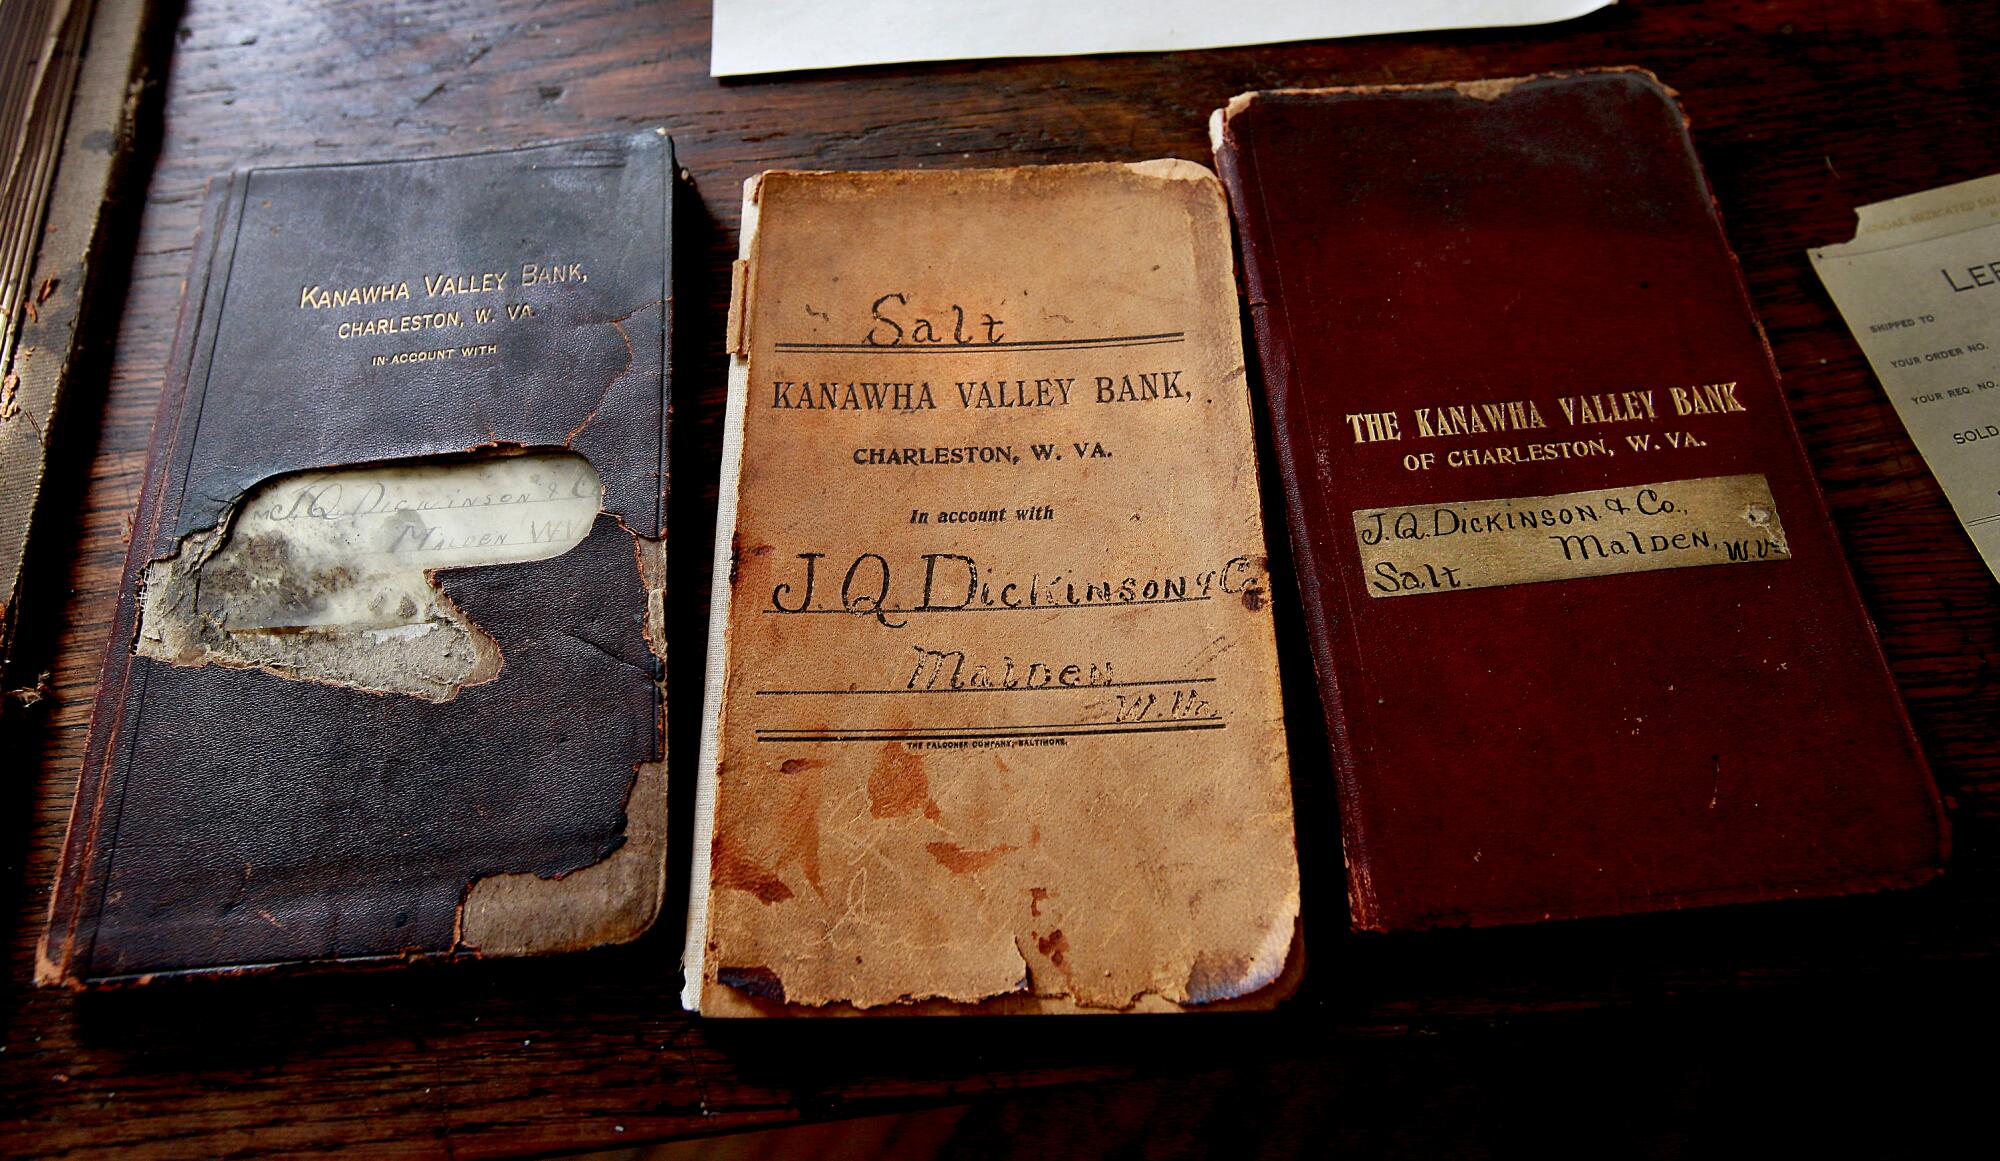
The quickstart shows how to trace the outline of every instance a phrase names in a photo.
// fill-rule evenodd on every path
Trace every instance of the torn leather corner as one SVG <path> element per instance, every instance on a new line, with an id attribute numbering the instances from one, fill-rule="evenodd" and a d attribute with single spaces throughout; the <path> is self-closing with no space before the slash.
<path id="1" fill-rule="evenodd" d="M 1458 94 L 1475 100 L 1492 101 L 1504 96 L 1532 77 L 1510 77 L 1452 82 L 1446 86 Z"/>
<path id="2" fill-rule="evenodd" d="M 577 950 L 635 940 L 652 926 L 661 910 L 667 889 L 668 811 L 666 762 L 662 759 L 637 764 L 625 807 L 623 840 L 602 860 L 566 874 L 546 877 L 528 872 L 493 874 L 472 881 L 460 906 L 455 938 L 459 950 L 478 955 L 521 955 Z M 665 540 L 632 536 L 639 575 L 646 590 L 644 638 L 657 662 L 655 684 L 659 694 L 658 736 L 664 738 L 667 724 L 665 603 L 667 555 Z"/>
<path id="3" fill-rule="evenodd" d="M 278 477 L 249 489 L 218 525 L 183 536 L 174 554 L 149 565 L 142 579 L 136 653 L 175 665 L 256 668 L 278 677 L 444 701 L 497 675 L 503 663 L 500 647 L 445 595 L 434 576 L 440 570 L 545 560 L 571 550 L 587 535 L 602 501 L 602 483 L 589 461 L 571 452 L 494 450 L 462 456 L 330 469 Z"/>
<path id="4" fill-rule="evenodd" d="M 569 874 L 546 878 L 527 872 L 491 875 L 473 881 L 461 906 L 458 934 L 460 950 L 481 955 L 522 955 L 576 950 L 633 940 L 652 926 L 663 903 L 666 885 L 667 814 L 665 762 L 640 763 L 627 804 L 624 840 L 607 858 Z"/>
<path id="5" fill-rule="evenodd" d="M 1214 117 L 1220 120 L 1212 120 L 1212 124 L 1225 124 L 1246 109 L 1262 95 L 1260 91 L 1251 91 L 1233 95 L 1222 109 L 1216 110 Z"/>

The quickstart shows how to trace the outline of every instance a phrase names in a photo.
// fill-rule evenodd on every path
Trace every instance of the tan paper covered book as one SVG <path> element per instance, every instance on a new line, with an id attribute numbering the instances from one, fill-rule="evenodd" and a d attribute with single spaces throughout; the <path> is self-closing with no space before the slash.
<path id="1" fill-rule="evenodd" d="M 748 183 L 728 336 L 732 355 L 683 1003 L 709 1015 L 1172 1010 L 1270 1004 L 1288 992 L 1297 969 L 1298 875 L 1249 402 L 1223 190 L 1206 168 L 1172 161 L 950 172 L 766 173 Z"/>

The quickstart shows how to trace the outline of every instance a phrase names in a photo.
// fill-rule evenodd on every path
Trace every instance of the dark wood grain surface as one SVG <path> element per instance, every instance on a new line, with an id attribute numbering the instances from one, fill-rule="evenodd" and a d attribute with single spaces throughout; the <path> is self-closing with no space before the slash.
<path id="1" fill-rule="evenodd" d="M 1090 1080 L 1126 1082 L 1079 1091 L 1143 1094 L 1077 1114 L 1154 1126 L 1196 1153 L 1335 1142 L 1403 1149 L 1429 1123 L 1444 1144 L 1493 1144 L 1467 1126 L 1546 1105 L 1550 1124 L 1608 1119 L 1605 1140 L 1665 1149 L 1710 1137 L 1640 1132 L 1729 1107 L 1795 1117 L 1816 1092 L 1848 1118 L 1812 1122 L 1829 1138 L 1870 1108 L 1917 1133 L 1968 1111 L 1990 1069 L 2000 937 L 2000 595 L 1806 264 L 1805 247 L 1847 237 L 1855 205 L 2000 170 L 2000 10 L 1944 0 L 1633 0 L 1569 25 L 1182 54 L 910 66 L 721 82 L 708 78 L 705 0 L 442 0 L 429 4 L 192 0 L 174 35 L 159 143 L 121 316 L 95 343 L 103 386 L 78 392 L 57 485 L 74 509 L 37 547 L 41 585 L 23 609 L 53 676 L 53 705 L 6 738 L 0 766 L 12 955 L 0 991 L 0 1154 L 68 1156 L 134 1145 L 185 1157 L 315 1152 L 456 1156 L 627 1146 L 648 1139 L 897 1109 Z M 204 180 L 234 167 L 462 151 L 641 125 L 669 127 L 701 198 L 684 245 L 675 443 L 676 763 L 691 759 L 723 381 L 719 336 L 742 179 L 765 167 L 945 167 L 1173 156 L 1207 160 L 1207 113 L 1246 88 L 1458 79 L 1600 64 L 1642 64 L 1678 89 L 1851 561 L 1958 828 L 1952 872 L 1931 888 L 1890 896 L 1406 938 L 1346 935 L 1336 823 L 1303 653 L 1288 657 L 1304 868 L 1310 973 L 1301 999 L 1277 1017 L 722 1025 L 689 1020 L 677 1008 L 679 912 L 634 946 L 550 960 L 448 965 L 397 972 L 189 983 L 84 997 L 30 987 L 31 960 L 65 823 Z M 676 860 L 687 853 L 685 779 L 676 789 Z"/>

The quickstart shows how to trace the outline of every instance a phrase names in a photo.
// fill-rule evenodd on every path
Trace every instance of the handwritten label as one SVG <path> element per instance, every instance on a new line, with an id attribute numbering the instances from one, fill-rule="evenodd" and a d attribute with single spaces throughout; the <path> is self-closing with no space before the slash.
<path id="1" fill-rule="evenodd" d="M 564 451 L 427 459 L 295 473 L 264 481 L 248 492 L 223 524 L 184 536 L 175 554 L 150 564 L 143 579 L 138 654 L 179 665 L 223 664 L 442 702 L 499 672 L 499 646 L 444 597 L 433 578 L 436 570 L 527 562 L 555 557 L 580 544 L 593 525 L 600 504 L 601 480 L 584 457 Z"/>
<path id="2" fill-rule="evenodd" d="M 229 604 L 226 627 L 230 632 L 277 632 L 334 627 L 386 630 L 424 624 L 436 613 L 428 570 L 516 563 L 554 557 L 577 545 L 589 531 L 600 503 L 600 479 L 587 461 L 571 453 L 547 452 L 475 460 L 353 467 L 286 477 L 250 492 L 207 572 L 241 571 L 247 581 Z"/>
<path id="3" fill-rule="evenodd" d="M 1574 579 L 1664 569 L 1789 559 L 1790 551 L 1765 476 L 1752 474 L 1688 480 L 1542 496 L 1356 510 L 1353 521 L 1366 589 L 1372 597 L 1391 597 Z"/>

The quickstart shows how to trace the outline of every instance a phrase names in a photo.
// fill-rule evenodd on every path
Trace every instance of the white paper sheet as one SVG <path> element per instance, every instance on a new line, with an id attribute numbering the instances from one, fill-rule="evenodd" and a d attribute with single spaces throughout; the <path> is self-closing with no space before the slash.
<path id="1" fill-rule="evenodd" d="M 1606 6 L 1615 0 L 1016 0 L 1003 4 L 970 3 L 965 0 L 714 0 L 711 74 L 721 76 L 931 60 L 1181 50 L 1443 29 L 1531 25 L 1570 19 Z"/>
<path id="2" fill-rule="evenodd" d="M 1857 340 L 1908 431 L 1990 571 L 2000 578 L 2000 260 L 2000 174 L 1860 207 L 1855 240 L 1809 251 L 1815 268 Z"/>

